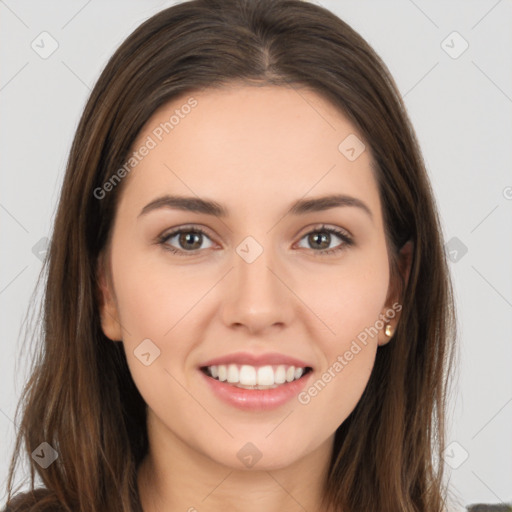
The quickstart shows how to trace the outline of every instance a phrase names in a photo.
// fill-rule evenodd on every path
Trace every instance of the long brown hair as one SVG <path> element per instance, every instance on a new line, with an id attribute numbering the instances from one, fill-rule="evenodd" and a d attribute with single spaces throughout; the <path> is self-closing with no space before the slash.
<path id="1" fill-rule="evenodd" d="M 327 9 L 299 0 L 191 0 L 163 10 L 140 25 L 113 54 L 97 82 L 84 109 L 70 153 L 48 254 L 43 269 L 46 281 L 41 334 L 31 374 L 15 413 L 23 412 L 6 487 L 11 501 L 13 474 L 22 454 L 29 459 L 32 491 L 9 502 L 12 511 L 46 510 L 127 512 L 140 509 L 136 485 L 137 466 L 147 452 L 146 406 L 131 377 L 122 344 L 109 341 L 100 327 L 97 285 L 97 261 L 109 237 L 122 182 L 100 200 L 93 192 L 104 185 L 125 162 L 136 137 L 155 110 L 180 95 L 233 83 L 309 88 L 333 103 L 359 130 L 370 149 L 381 198 L 392 271 L 397 276 L 397 253 L 408 239 L 414 244 L 410 277 L 401 294 L 402 313 L 392 341 L 378 349 L 371 378 L 357 406 L 337 430 L 325 491 L 325 503 L 343 512 L 440 512 L 446 509 L 447 490 L 443 474 L 446 405 L 454 358 L 455 323 L 452 292 L 435 202 L 417 140 L 395 83 L 384 63 L 359 34 Z M 58 459 L 44 470 L 30 455 L 44 441 L 57 451 Z M 34 491 L 35 470 L 45 486 Z"/>

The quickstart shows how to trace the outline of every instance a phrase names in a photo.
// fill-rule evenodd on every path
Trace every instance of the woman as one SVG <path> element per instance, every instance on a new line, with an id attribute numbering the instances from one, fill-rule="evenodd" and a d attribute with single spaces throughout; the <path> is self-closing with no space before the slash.
<path id="1" fill-rule="evenodd" d="M 448 511 L 442 461 L 446 392 L 453 357 L 454 317 L 451 290 L 436 207 L 414 132 L 395 84 L 383 62 L 358 34 L 327 9 L 296 0 L 194 0 L 168 8 L 143 23 L 116 51 L 97 82 L 80 121 L 69 158 L 47 262 L 43 350 L 22 398 L 22 419 L 8 484 L 11 498 L 13 472 L 24 442 L 31 466 L 32 487 L 36 470 L 45 487 L 13 498 L 8 509 L 99 511 L 217 510 L 402 511 Z"/>

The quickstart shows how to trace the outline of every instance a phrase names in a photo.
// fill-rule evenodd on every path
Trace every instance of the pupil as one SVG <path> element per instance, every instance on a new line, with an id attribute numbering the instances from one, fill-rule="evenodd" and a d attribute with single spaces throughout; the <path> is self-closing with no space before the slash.
<path id="1" fill-rule="evenodd" d="M 187 247 L 194 249 L 200 247 L 200 243 L 201 242 L 197 243 L 200 237 L 200 233 L 185 233 L 180 236 L 180 243 L 182 246 L 186 246 L 188 244 L 193 244 L 194 242 L 194 236 L 196 239 L 196 244 L 198 247 Z"/>
<path id="2" fill-rule="evenodd" d="M 325 242 L 321 248 L 327 248 L 329 245 L 328 239 L 329 235 L 328 234 L 324 232 L 325 233 L 321 234 L 316 233 L 312 235 L 311 236 L 315 244 L 319 241 L 321 246 L 323 241 Z"/>

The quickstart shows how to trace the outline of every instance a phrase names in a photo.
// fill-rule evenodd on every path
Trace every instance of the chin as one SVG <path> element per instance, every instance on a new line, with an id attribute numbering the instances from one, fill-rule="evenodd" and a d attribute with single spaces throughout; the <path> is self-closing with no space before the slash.
<path id="1" fill-rule="evenodd" d="M 304 446 L 305 442 L 294 441 L 291 448 L 284 445 L 281 439 L 277 438 L 272 442 L 267 439 L 263 439 L 259 442 L 258 434 L 252 437 L 252 441 L 236 441 L 228 447 L 227 446 L 221 447 L 221 453 L 211 454 L 211 458 L 215 461 L 232 469 L 247 471 L 268 471 L 282 469 L 292 465 L 300 459 L 302 454 L 298 454 L 297 450 L 297 446 Z"/>

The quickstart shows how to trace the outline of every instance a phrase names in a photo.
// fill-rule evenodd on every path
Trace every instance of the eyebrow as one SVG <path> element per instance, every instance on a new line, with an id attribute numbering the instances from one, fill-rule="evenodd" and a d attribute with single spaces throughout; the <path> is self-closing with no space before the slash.
<path id="1" fill-rule="evenodd" d="M 229 211 L 223 206 L 215 201 L 203 199 L 196 197 L 165 195 L 152 201 L 145 206 L 140 213 L 139 217 L 157 209 L 168 208 L 209 215 L 224 218 L 229 216 Z M 351 196 L 340 194 L 308 199 L 300 199 L 293 203 L 285 215 L 301 215 L 313 212 L 317 212 L 339 207 L 355 207 L 361 209 L 373 219 L 372 212 L 364 202 L 357 198 Z"/>

